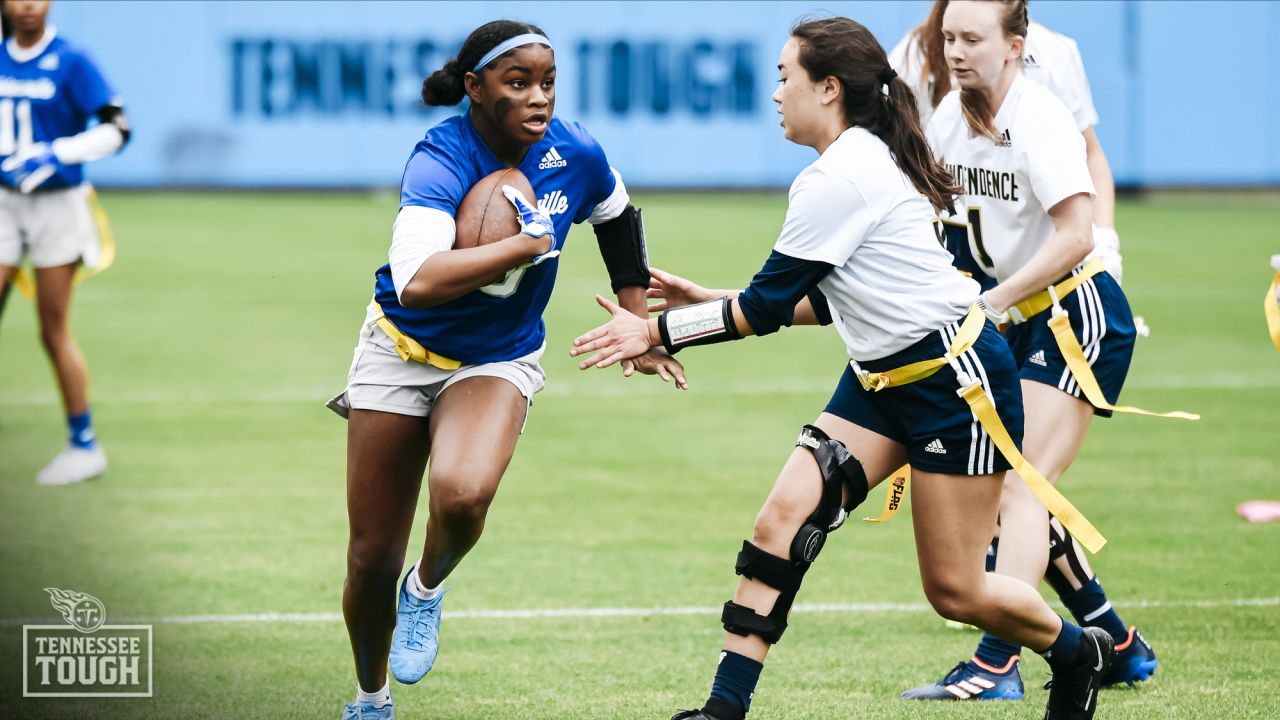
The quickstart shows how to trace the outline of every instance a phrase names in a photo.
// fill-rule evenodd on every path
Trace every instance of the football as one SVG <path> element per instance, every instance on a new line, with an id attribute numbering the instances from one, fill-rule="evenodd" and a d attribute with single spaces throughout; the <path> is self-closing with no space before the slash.
<path id="1" fill-rule="evenodd" d="M 508 168 L 494 172 L 478 181 L 467 193 L 457 211 L 454 249 L 468 248 L 495 242 L 520 233 L 520 226 L 516 209 L 502 192 L 502 185 L 509 185 L 520 191 L 529 202 L 536 203 L 536 196 L 531 184 L 524 174 L 516 168 Z"/>

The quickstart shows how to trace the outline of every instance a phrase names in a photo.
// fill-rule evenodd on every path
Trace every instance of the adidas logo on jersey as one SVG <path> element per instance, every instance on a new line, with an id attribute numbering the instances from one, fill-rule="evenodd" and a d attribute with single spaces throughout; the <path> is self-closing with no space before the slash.
<path id="1" fill-rule="evenodd" d="M 548 216 L 552 216 L 561 214 L 567 211 L 569 205 L 569 201 L 560 190 L 556 190 L 539 199 L 538 204 L 541 211 Z"/>
<path id="2" fill-rule="evenodd" d="M 37 65 L 39 69 L 47 71 L 54 71 L 58 69 L 60 65 L 60 60 L 57 53 L 51 53 L 44 56 Z"/>
<path id="3" fill-rule="evenodd" d="M 538 169 L 543 170 L 554 168 L 567 167 L 567 163 L 553 146 L 543 157 L 538 166 Z"/>
<path id="4" fill-rule="evenodd" d="M 925 451 L 927 452 L 937 454 L 947 454 L 945 448 L 940 441 L 940 439 L 935 439 L 925 446 Z"/>
<path id="5" fill-rule="evenodd" d="M 1039 68 L 1039 64 L 1034 57 L 1034 55 L 1028 54 L 1023 57 L 1024 68 L 1033 69 Z"/>
<path id="6" fill-rule="evenodd" d="M 1011 139 L 1010 131 L 1007 129 L 1005 129 L 1002 134 L 1002 139 L 995 142 L 996 147 L 1011 147 L 1012 144 Z"/>
<path id="7" fill-rule="evenodd" d="M 1047 364 L 1044 350 L 1038 350 L 1029 357 L 1027 362 L 1047 368 Z"/>

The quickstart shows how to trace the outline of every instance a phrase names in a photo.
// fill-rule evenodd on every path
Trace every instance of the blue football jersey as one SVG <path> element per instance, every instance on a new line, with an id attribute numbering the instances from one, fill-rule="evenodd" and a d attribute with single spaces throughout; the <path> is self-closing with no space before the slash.
<path id="1" fill-rule="evenodd" d="M 34 143 L 50 143 L 58 138 L 72 136 L 85 131 L 97 111 L 113 102 L 114 94 L 99 69 L 85 51 L 55 36 L 38 56 L 24 62 L 16 62 L 9 51 L 9 41 L 0 50 L 0 157 L 7 157 L 21 148 Z M 74 186 L 84 182 L 82 165 L 64 166 L 40 187 L 47 188 Z M 10 179 L 5 177 L 1 182 L 12 187 Z"/>
<path id="2" fill-rule="evenodd" d="M 401 330 L 437 354 L 469 364 L 505 361 L 525 355 L 542 346 L 546 332 L 541 316 L 550 298 L 558 266 L 558 257 L 526 269 L 514 287 L 485 287 L 445 303 L 426 309 L 404 308 L 397 299 L 389 264 L 376 270 L 375 298 L 388 318 Z M 580 124 L 552 119 L 542 140 L 532 146 L 517 168 L 528 178 L 538 196 L 537 202 L 555 225 L 555 247 L 562 251 L 571 226 L 586 220 L 596 206 L 614 192 L 616 181 L 602 148 Z M 441 210 L 455 217 L 465 195 L 481 178 L 506 167 L 485 145 L 466 113 L 449 118 L 430 129 L 412 152 L 402 179 L 401 206 L 421 206 Z"/>

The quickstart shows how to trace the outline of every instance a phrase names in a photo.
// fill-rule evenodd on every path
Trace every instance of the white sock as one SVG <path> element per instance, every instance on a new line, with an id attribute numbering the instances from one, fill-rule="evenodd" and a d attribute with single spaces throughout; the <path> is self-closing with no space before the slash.
<path id="1" fill-rule="evenodd" d="M 365 692 L 357 683 L 356 703 L 371 703 L 376 707 L 384 707 L 392 701 L 388 679 L 382 689 L 373 693 Z"/>
<path id="2" fill-rule="evenodd" d="M 426 588 L 420 578 L 418 571 L 418 563 L 415 563 L 409 574 L 409 580 L 407 584 L 407 588 L 410 594 L 421 600 L 432 600 L 439 596 L 443 589 L 443 583 L 435 588 Z"/>

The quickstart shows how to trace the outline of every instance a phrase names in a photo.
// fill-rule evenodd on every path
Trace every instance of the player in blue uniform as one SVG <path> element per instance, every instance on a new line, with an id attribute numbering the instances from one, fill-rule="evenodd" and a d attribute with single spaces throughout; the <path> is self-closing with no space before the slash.
<path id="1" fill-rule="evenodd" d="M 58 36 L 55 28 L 47 24 L 48 0 L 10 0 L 3 5 L 6 35 L 0 61 L 0 313 L 25 255 L 34 267 L 41 337 L 57 378 L 69 429 L 69 444 L 36 477 L 40 484 L 59 485 L 81 482 L 106 472 L 106 454 L 96 440 L 90 414 L 87 364 L 72 334 L 68 319 L 74 276 L 79 264 L 93 268 L 99 260 L 99 240 L 89 203 L 90 187 L 85 183 L 83 164 L 116 153 L 129 140 L 129 128 L 120 102 L 91 58 L 81 49 Z"/>
<path id="2" fill-rule="evenodd" d="M 546 337 L 542 318 L 572 224 L 591 222 L 621 306 L 647 316 L 645 294 L 649 279 L 641 218 L 600 146 L 581 125 L 553 118 L 556 74 L 552 44 L 537 26 L 498 20 L 477 28 L 451 61 L 424 82 L 423 99 L 429 105 L 452 106 L 467 97 L 470 109 L 431 128 L 413 150 L 402 178 L 402 197 L 387 263 L 377 270 L 374 297 L 360 335 L 345 391 L 329 404 L 348 420 L 348 505 L 350 529 L 343 607 L 356 665 L 357 697 L 345 710 L 343 718 L 387 718 L 393 715 L 387 669 L 402 683 L 416 683 L 431 669 L 437 652 L 443 581 L 480 537 L 490 503 L 512 455 L 533 396 L 545 383 L 539 361 Z M 456 212 L 469 189 L 492 172 L 518 167 L 541 197 L 527 200 L 509 187 L 503 189 L 521 215 L 521 234 L 474 248 L 453 249 Z M 424 551 L 400 584 L 397 609 L 392 605 L 428 457 L 429 513 Z M 664 351 L 654 351 L 624 370 L 672 378 L 684 388 L 683 368 Z"/>
<path id="3" fill-rule="evenodd" d="M 709 698 L 701 709 L 680 712 L 671 720 L 744 720 L 767 653 L 787 630 L 790 607 L 827 537 L 866 496 L 869 488 L 909 460 L 913 470 L 913 518 L 921 579 L 927 598 L 940 614 L 1016 638 L 1044 655 L 1054 674 L 1045 720 L 1086 720 L 1094 716 L 1097 690 L 1112 655 L 1112 638 L 1099 628 L 1084 629 L 1057 616 L 1027 583 L 984 571 L 982 558 L 995 527 L 1003 480 L 1012 467 L 1031 473 L 1018 450 L 1023 428 L 1022 400 L 1014 357 L 981 306 L 978 284 L 953 269 L 930 224 L 942 207 L 952 209 L 960 188 L 928 151 L 909 86 L 892 71 L 882 48 L 866 28 L 844 17 L 803 22 L 793 28 L 779 59 L 781 81 L 774 95 L 788 140 L 816 149 L 820 156 L 793 181 L 781 234 L 765 264 L 742 293 L 708 290 L 660 272 L 653 273 L 666 306 L 660 318 L 642 321 L 599 297 L 614 320 L 576 339 L 573 355 L 593 353 L 580 367 L 603 367 L 661 344 L 671 350 L 771 333 L 786 325 L 831 321 L 843 339 L 850 359 L 825 410 L 802 432 L 737 558 L 738 590 L 721 615 L 726 635 Z"/>

